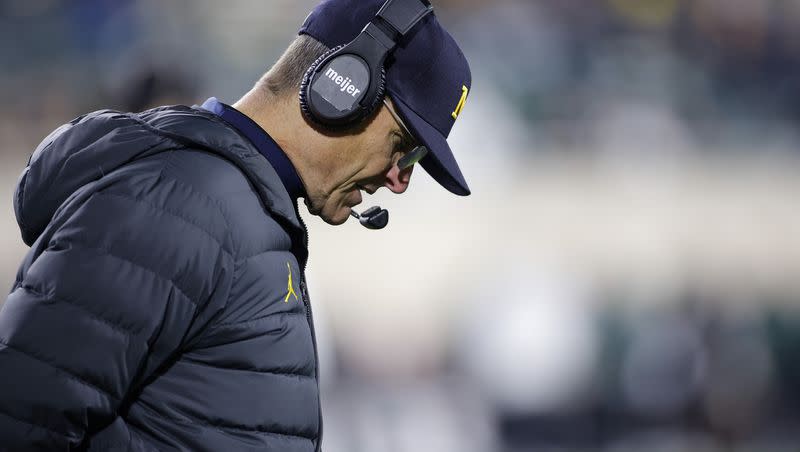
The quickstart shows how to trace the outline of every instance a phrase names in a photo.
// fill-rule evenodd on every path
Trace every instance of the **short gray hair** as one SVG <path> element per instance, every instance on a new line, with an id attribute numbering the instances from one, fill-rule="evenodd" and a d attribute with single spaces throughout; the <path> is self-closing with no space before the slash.
<path id="1" fill-rule="evenodd" d="M 261 78 L 256 84 L 256 88 L 264 94 L 270 94 L 281 97 L 298 94 L 302 80 L 308 68 L 321 56 L 330 49 L 311 36 L 303 34 L 298 36 L 289 46 L 275 64 Z"/>

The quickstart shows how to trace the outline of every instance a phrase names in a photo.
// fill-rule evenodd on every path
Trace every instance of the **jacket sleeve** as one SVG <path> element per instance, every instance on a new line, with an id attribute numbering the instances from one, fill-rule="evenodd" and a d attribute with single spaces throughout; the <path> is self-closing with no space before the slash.
<path id="1" fill-rule="evenodd" d="M 0 314 L 0 450 L 71 450 L 116 420 L 117 414 L 133 398 L 149 376 L 176 356 L 180 349 L 225 302 L 232 272 L 232 259 L 224 246 L 225 230 L 215 222 L 213 212 L 203 212 L 191 198 L 182 199 L 176 186 L 141 183 L 137 189 L 116 189 L 112 186 L 96 191 L 76 207 L 62 209 L 28 255 Z"/>

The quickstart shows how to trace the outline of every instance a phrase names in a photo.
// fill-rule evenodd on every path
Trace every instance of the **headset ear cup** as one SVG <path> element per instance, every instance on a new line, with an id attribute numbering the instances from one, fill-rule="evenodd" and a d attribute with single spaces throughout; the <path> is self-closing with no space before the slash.
<path id="1" fill-rule="evenodd" d="M 326 123 L 319 119 L 309 105 L 308 90 L 317 69 L 322 65 L 327 63 L 330 59 L 329 57 L 346 46 L 340 45 L 322 54 L 306 71 L 300 84 L 299 97 L 299 103 L 303 115 L 315 124 L 323 128 L 330 130 L 339 130 L 361 121 L 373 114 L 384 99 L 386 82 L 386 67 L 380 66 L 379 76 L 375 83 L 377 84 L 375 94 L 372 102 L 364 109 L 360 115 L 347 124 L 339 126 L 333 126 Z"/>
<path id="2" fill-rule="evenodd" d="M 308 104 L 307 94 L 308 86 L 311 82 L 313 75 L 316 70 L 330 55 L 344 47 L 343 44 L 327 51 L 314 61 L 305 73 L 300 85 L 299 96 L 299 101 L 301 110 L 304 116 L 319 126 L 328 127 L 317 119 Z"/>

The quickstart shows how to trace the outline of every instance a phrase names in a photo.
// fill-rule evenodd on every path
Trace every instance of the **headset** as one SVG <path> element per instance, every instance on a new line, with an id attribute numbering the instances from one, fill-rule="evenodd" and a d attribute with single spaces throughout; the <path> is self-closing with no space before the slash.
<path id="1" fill-rule="evenodd" d="M 381 103 L 385 94 L 385 60 L 396 49 L 398 41 L 408 34 L 418 22 L 434 11 L 429 0 L 387 0 L 375 16 L 354 40 L 347 44 L 331 49 L 316 60 L 305 73 L 299 92 L 301 110 L 306 118 L 318 125 L 331 129 L 344 129 L 356 124 L 368 117 Z"/>

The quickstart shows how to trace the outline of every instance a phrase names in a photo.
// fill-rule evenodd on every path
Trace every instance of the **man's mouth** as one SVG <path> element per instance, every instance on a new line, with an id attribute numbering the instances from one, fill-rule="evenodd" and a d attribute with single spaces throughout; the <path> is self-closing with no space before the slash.
<path id="1" fill-rule="evenodd" d="M 369 194 L 369 195 L 373 195 L 377 190 L 370 190 L 366 187 L 360 184 L 357 184 L 356 187 L 357 189 L 365 192 Z"/>

